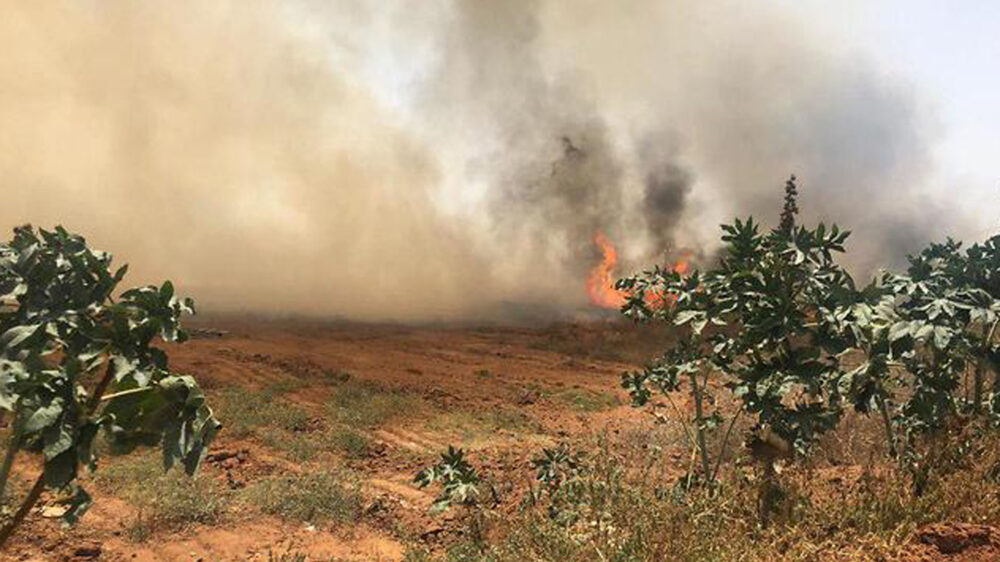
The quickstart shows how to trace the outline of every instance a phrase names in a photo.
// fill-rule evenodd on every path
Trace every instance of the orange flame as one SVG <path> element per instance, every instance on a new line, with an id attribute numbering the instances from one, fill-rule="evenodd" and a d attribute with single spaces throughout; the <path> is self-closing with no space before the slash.
<path id="1" fill-rule="evenodd" d="M 592 304 L 599 307 L 613 309 L 619 308 L 626 302 L 626 295 L 613 288 L 614 279 L 613 272 L 617 264 L 618 259 L 617 250 L 613 244 L 601 230 L 594 233 L 593 242 L 602 251 L 602 261 L 591 270 L 586 283 L 587 294 Z M 665 299 L 662 295 L 649 294 L 645 297 L 650 308 L 659 308 L 673 303 L 673 295 L 668 295 Z M 691 268 L 689 254 L 685 254 L 674 263 L 670 269 L 683 275 L 688 273 Z"/>
<path id="2" fill-rule="evenodd" d="M 603 232 L 597 230 L 593 239 L 595 245 L 599 247 L 602 253 L 602 261 L 590 271 L 586 284 L 586 288 L 589 299 L 594 305 L 604 308 L 620 308 L 625 302 L 625 296 L 613 288 L 613 278 L 612 273 L 617 263 L 618 258 L 616 248 Z"/>

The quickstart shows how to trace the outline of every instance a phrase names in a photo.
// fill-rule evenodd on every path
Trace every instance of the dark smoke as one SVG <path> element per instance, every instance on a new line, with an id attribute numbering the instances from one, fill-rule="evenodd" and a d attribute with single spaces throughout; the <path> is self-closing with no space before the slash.
<path id="1" fill-rule="evenodd" d="M 800 178 L 800 222 L 835 221 L 855 232 L 848 259 L 862 276 L 960 225 L 953 210 L 936 206 L 926 190 L 936 129 L 918 95 L 904 83 L 813 39 L 809 27 L 767 8 L 733 0 L 465 0 L 317 2 L 313 0 L 232 2 L 109 0 L 98 3 L 0 0 L 0 148 L 0 225 L 64 223 L 132 264 L 136 282 L 170 277 L 212 309 L 340 315 L 353 318 L 420 320 L 495 317 L 496 311 L 543 303 L 559 311 L 585 305 L 584 278 L 597 259 L 591 239 L 603 230 L 620 248 L 624 272 L 684 252 L 709 256 L 718 245 L 718 223 L 750 214 L 768 223 L 778 220 L 784 180 L 793 172 Z"/>
<path id="2" fill-rule="evenodd" d="M 847 261 L 863 277 L 881 265 L 893 265 L 928 239 L 939 214 L 924 194 L 922 182 L 931 168 L 930 145 L 935 128 L 909 87 L 809 39 L 801 24 L 762 8 L 750 10 L 738 2 L 679 0 L 668 2 L 632 0 L 625 9 L 615 3 L 530 0 L 501 2 L 455 1 L 440 64 L 431 75 L 427 107 L 455 108 L 456 123 L 491 129 L 490 163 L 477 170 L 493 184 L 489 216 L 500 238 L 526 242 L 529 256 L 563 255 L 563 261 L 549 261 L 550 273 L 571 279 L 594 259 L 586 249 L 589 233 L 601 228 L 623 246 L 633 265 L 655 260 L 682 247 L 709 254 L 718 241 L 718 223 L 749 214 L 766 224 L 777 222 L 785 179 L 793 172 L 801 177 L 802 222 L 837 222 L 856 232 Z"/>
<path id="3" fill-rule="evenodd" d="M 675 243 L 673 228 L 681 219 L 687 198 L 691 191 L 694 181 L 692 173 L 669 159 L 660 159 L 650 166 L 646 174 L 644 186 L 643 208 L 646 225 L 655 245 L 666 250 L 672 250 Z"/>

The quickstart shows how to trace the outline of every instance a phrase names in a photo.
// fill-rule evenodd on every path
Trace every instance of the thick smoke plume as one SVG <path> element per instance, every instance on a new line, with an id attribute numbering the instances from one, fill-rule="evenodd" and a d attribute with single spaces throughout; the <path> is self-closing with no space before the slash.
<path id="1" fill-rule="evenodd" d="M 3 181 L 0 226 L 65 224 L 131 264 L 138 281 L 169 277 L 211 309 L 301 313 L 369 319 L 423 320 L 495 318 L 526 303 L 568 310 L 584 304 L 583 281 L 596 260 L 593 233 L 606 232 L 634 268 L 684 252 L 711 253 L 719 222 L 739 213 L 776 223 L 784 179 L 794 171 L 801 179 L 803 219 L 835 221 L 856 231 L 850 259 L 861 275 L 936 236 L 924 230 L 945 220 L 922 193 L 934 129 L 914 93 L 877 70 L 811 40 L 802 23 L 735 1 L 470 0 L 339 2 L 54 1 L 29 3 L 0 0 L 0 175 Z"/>

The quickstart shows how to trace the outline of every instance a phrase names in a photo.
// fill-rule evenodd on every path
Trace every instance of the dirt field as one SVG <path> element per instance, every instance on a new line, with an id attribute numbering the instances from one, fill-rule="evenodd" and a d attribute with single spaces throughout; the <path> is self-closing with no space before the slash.
<path id="1" fill-rule="evenodd" d="M 402 560 L 409 546 L 438 551 L 459 538 L 465 526 L 456 513 L 429 514 L 435 491 L 416 488 L 412 477 L 451 444 L 466 449 L 471 460 L 493 484 L 488 493 L 497 510 L 515 511 L 535 473 L 530 461 L 542 447 L 564 442 L 592 445 L 603 437 L 645 449 L 656 432 L 657 446 L 667 450 L 660 471 L 681 474 L 690 460 L 673 424 L 657 423 L 650 411 L 630 408 L 618 376 L 651 355 L 669 334 L 606 321 L 531 328 L 409 327 L 326 323 L 198 319 L 191 342 L 169 348 L 173 369 L 198 376 L 225 427 L 196 480 L 164 474 L 153 450 L 126 457 L 104 456 L 96 476 L 83 479 L 97 502 L 77 527 L 64 531 L 58 523 L 59 506 L 46 497 L 1 560 L 210 561 Z M 993 560 L 998 553 L 996 532 L 989 527 L 940 527 L 913 536 L 910 560 Z M 36 473 L 28 458 L 15 468 L 24 483 Z M 829 482 L 842 482 L 851 469 L 833 467 Z M 957 543 L 960 558 L 944 554 Z"/>
<path id="2" fill-rule="evenodd" d="M 158 506 L 155 498 L 165 486 L 186 487 L 179 477 L 167 481 L 157 476 L 151 452 L 146 463 L 106 456 L 96 478 L 86 481 L 97 502 L 78 527 L 65 532 L 43 507 L 13 544 L 5 559 L 30 560 L 98 559 L 148 561 L 277 559 L 284 553 L 363 560 L 400 560 L 406 541 L 440 542 L 449 531 L 449 516 L 428 516 L 434 493 L 413 486 L 414 474 L 450 445 L 462 446 L 485 472 L 515 486 L 531 478 L 530 458 L 542 446 L 632 427 L 649 417 L 629 407 L 619 385 L 619 373 L 644 352 L 633 343 L 628 326 L 599 323 L 535 329 L 491 328 L 421 328 L 292 322 L 203 321 L 194 324 L 196 337 L 186 344 L 168 349 L 174 370 L 197 375 L 225 426 L 198 478 L 206 483 L 196 494 L 217 496 L 219 507 L 208 513 L 172 505 Z M 271 506 L 257 496 L 279 492 L 257 489 L 262 482 L 279 483 L 319 472 L 337 473 L 357 495 L 357 513 L 345 518 L 297 516 L 294 506 Z M 23 477 L 32 474 L 32 467 L 25 462 L 17 467 Z"/>

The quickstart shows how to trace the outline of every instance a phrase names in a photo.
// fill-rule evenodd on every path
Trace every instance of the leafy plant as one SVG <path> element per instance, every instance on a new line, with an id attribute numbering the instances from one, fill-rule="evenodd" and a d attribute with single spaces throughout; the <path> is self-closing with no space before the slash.
<path id="1" fill-rule="evenodd" d="M 445 511 L 454 504 L 471 506 L 475 505 L 479 490 L 480 479 L 474 467 L 469 463 L 465 459 L 463 450 L 449 446 L 448 451 L 441 454 L 441 461 L 437 464 L 420 471 L 413 480 L 421 489 L 436 483 L 441 485 L 441 491 L 432 508 L 435 511 Z"/>
<path id="2" fill-rule="evenodd" d="M 587 468 L 584 454 L 570 449 L 567 444 L 561 444 L 555 448 L 544 448 L 540 456 L 532 459 L 532 464 L 537 470 L 536 478 L 541 485 L 538 491 L 533 490 L 530 499 L 536 502 L 544 497 L 548 499 L 549 517 L 566 525 L 572 525 L 578 518 L 577 507 L 584 490 L 584 474 Z"/>
<path id="3" fill-rule="evenodd" d="M 692 440 L 701 457 L 701 479 L 710 484 L 715 481 L 725 450 L 717 452 L 714 467 L 705 434 L 718 428 L 723 420 L 717 409 L 710 412 L 712 379 L 718 380 L 714 386 L 728 388 L 739 406 L 729 423 L 723 450 L 728 442 L 728 435 L 740 412 L 754 417 L 755 425 L 749 443 L 764 467 L 766 481 L 773 472 L 773 462 L 780 457 L 806 453 L 819 435 L 835 426 L 843 410 L 837 384 L 843 373 L 840 357 L 849 345 L 836 316 L 855 295 L 853 279 L 835 260 L 849 234 L 834 227 L 775 229 L 764 235 L 752 218 L 722 226 L 725 248 L 717 266 L 704 272 L 681 273 L 658 267 L 639 275 L 620 280 L 615 287 L 629 295 L 623 311 L 626 316 L 639 320 L 659 320 L 685 327 L 685 337 L 641 371 L 623 376 L 623 386 L 628 389 L 636 406 L 648 403 L 654 391 L 667 397 L 686 386 L 694 405 Z"/>
<path id="4" fill-rule="evenodd" d="M 220 425 L 192 377 L 175 375 L 168 370 L 167 356 L 153 341 L 184 342 L 188 336 L 180 327 L 181 315 L 195 312 L 192 300 L 176 298 L 171 282 L 128 290 L 113 297 L 128 268 L 123 266 L 111 272 L 112 255 L 88 248 L 85 239 L 58 227 L 52 232 L 25 227 L 15 228 L 13 240 L 0 246 L 0 409 L 13 416 L 8 444 L 0 471 L 0 496 L 6 486 L 14 459 L 20 451 L 42 454 L 43 470 L 10 522 L 0 533 L 0 546 L 10 537 L 46 488 L 59 492 L 67 501 L 66 523 L 76 522 L 91 504 L 91 496 L 76 483 L 81 467 L 96 470 L 95 437 L 102 429 L 115 452 L 127 452 L 140 445 L 161 445 L 164 469 L 180 463 L 188 474 L 195 473 Z"/>
<path id="5" fill-rule="evenodd" d="M 963 253 L 959 242 L 934 243 L 910 258 L 906 273 L 885 273 L 865 291 L 865 299 L 854 305 L 846 316 L 856 347 L 865 351 L 866 361 L 842 379 L 842 390 L 851 395 L 858 411 L 866 411 L 874 405 L 881 413 L 890 451 L 911 468 L 919 491 L 927 467 L 917 446 L 923 441 L 928 443 L 964 415 L 981 416 L 986 410 L 995 411 L 997 392 L 986 393 L 986 376 L 990 370 L 994 373 L 994 389 L 998 387 L 997 368 L 998 348 L 993 342 L 1000 316 L 1000 295 L 996 278 L 1000 257 L 997 237 L 982 244 L 975 244 Z M 971 385 L 966 382 L 970 366 L 973 370 Z"/>

